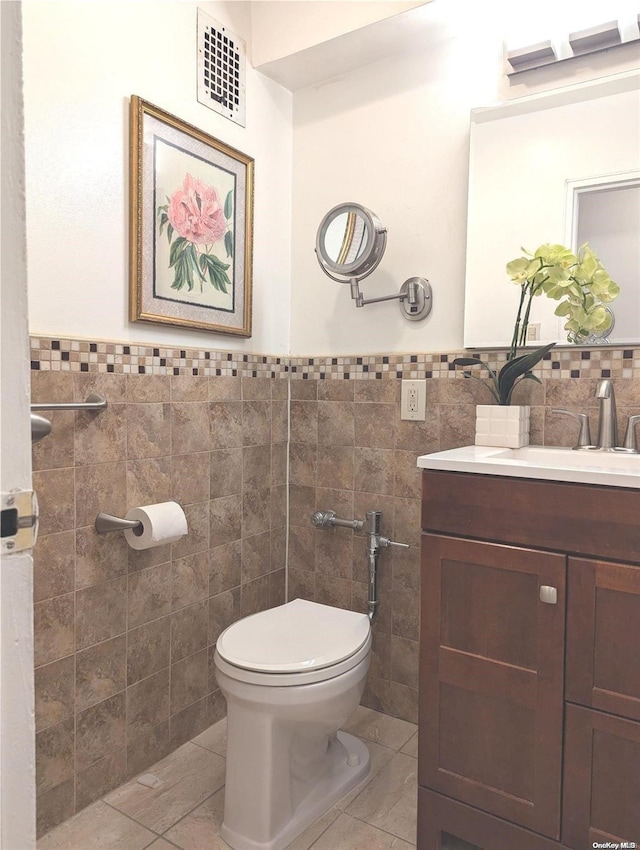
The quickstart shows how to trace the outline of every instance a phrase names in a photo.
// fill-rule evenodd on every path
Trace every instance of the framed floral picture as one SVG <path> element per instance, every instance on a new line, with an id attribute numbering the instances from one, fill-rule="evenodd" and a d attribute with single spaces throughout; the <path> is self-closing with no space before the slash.
<path id="1" fill-rule="evenodd" d="M 131 96 L 130 114 L 130 319 L 251 337 L 252 307 L 253 159 L 136 96 Z"/>

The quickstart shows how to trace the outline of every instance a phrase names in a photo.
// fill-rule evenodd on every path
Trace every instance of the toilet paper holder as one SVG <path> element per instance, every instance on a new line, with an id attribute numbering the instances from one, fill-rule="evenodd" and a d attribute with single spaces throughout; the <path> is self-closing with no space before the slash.
<path id="1" fill-rule="evenodd" d="M 135 531 L 142 528 L 142 522 L 139 520 L 128 520 L 111 515 L 101 511 L 96 517 L 94 525 L 97 532 L 102 534 L 117 531 L 121 531 L 131 529 Z"/>

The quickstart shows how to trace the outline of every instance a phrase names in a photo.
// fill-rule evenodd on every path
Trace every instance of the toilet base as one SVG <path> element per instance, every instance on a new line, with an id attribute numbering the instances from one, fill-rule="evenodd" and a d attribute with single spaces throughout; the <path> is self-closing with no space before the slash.
<path id="1" fill-rule="evenodd" d="M 367 746 L 356 737 L 344 732 L 338 732 L 333 765 L 326 776 L 316 783 L 308 795 L 300 802 L 291 819 L 281 831 L 268 842 L 257 843 L 227 828 L 223 822 L 220 835 L 235 850 L 283 850 L 308 826 L 324 814 L 334 804 L 367 778 L 370 768 L 370 756 Z M 348 756 L 358 763 L 350 767 L 345 756 L 345 749 Z"/>

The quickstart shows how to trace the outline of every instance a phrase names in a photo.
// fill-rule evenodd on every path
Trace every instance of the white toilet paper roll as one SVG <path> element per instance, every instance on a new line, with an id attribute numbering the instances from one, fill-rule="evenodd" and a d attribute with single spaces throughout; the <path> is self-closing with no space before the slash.
<path id="1" fill-rule="evenodd" d="M 133 508 L 126 515 L 126 520 L 138 520 L 143 525 L 136 529 L 127 529 L 124 533 L 126 541 L 133 549 L 142 550 L 178 541 L 183 536 L 188 532 L 187 520 L 182 507 L 174 501 L 166 502 Z"/>

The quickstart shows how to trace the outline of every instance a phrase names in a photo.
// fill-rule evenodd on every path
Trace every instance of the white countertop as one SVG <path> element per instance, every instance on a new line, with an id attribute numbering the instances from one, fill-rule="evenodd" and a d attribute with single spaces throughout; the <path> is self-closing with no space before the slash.
<path id="1" fill-rule="evenodd" d="M 488 475 L 632 488 L 640 488 L 640 454 L 630 454 L 621 452 L 577 451 L 566 448 L 539 446 L 528 446 L 518 449 L 478 446 L 473 445 L 420 456 L 417 461 L 418 468 Z"/>

